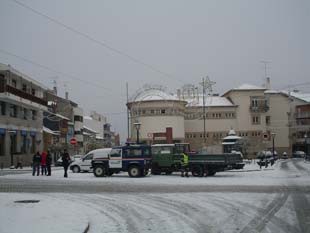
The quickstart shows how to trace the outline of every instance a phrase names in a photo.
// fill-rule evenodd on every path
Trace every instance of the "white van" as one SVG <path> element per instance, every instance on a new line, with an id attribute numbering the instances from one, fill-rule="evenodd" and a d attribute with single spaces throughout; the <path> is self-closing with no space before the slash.
<path id="1" fill-rule="evenodd" d="M 77 159 L 73 162 L 70 165 L 70 169 L 75 173 L 82 172 L 80 171 L 88 172 L 92 171 L 91 167 L 91 163 L 92 159 L 99 157 L 102 158 L 108 158 L 108 156 L 112 148 L 104 148 L 100 149 L 97 149 L 89 152 L 85 155 L 79 159 Z"/>

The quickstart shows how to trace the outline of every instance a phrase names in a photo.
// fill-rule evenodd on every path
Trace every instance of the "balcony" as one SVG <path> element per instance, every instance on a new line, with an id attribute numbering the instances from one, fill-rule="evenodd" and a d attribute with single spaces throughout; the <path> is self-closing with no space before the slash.
<path id="1" fill-rule="evenodd" d="M 269 110 L 269 106 L 268 106 L 264 104 L 260 105 L 254 106 L 251 105 L 249 109 L 251 111 L 249 112 L 256 113 L 265 113 Z"/>
<path id="2" fill-rule="evenodd" d="M 299 112 L 301 113 L 296 113 L 295 115 L 296 119 L 310 119 L 310 112 Z"/>
<path id="3" fill-rule="evenodd" d="M 13 87 L 9 85 L 0 85 L 0 93 L 4 93 L 6 92 L 14 95 L 19 97 L 30 101 L 44 106 L 47 106 L 47 101 L 43 99 L 30 94 L 18 89 Z"/>

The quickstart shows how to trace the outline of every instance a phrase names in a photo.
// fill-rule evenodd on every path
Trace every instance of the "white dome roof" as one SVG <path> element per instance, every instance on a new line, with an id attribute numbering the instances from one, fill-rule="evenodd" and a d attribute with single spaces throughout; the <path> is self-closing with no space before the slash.
<path id="1" fill-rule="evenodd" d="M 176 97 L 171 94 L 169 94 L 163 91 L 164 90 L 154 89 L 148 89 L 150 90 L 146 90 L 138 94 L 133 98 L 132 97 L 132 102 L 146 101 L 163 100 L 178 100 Z"/>

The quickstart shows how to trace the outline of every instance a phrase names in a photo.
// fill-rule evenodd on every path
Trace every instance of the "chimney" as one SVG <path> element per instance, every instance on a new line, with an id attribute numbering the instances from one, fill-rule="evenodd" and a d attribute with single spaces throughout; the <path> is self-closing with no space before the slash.
<path id="1" fill-rule="evenodd" d="M 68 100 L 69 99 L 68 96 L 69 95 L 67 90 L 65 93 L 65 99 Z"/>
<path id="2" fill-rule="evenodd" d="M 271 89 L 270 78 L 271 77 L 266 77 L 266 89 Z"/>

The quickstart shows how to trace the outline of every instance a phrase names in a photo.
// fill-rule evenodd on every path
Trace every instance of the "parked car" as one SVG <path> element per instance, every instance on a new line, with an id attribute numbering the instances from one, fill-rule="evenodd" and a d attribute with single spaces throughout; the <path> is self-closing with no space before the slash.
<path id="1" fill-rule="evenodd" d="M 74 161 L 79 159 L 83 156 L 81 155 L 77 155 L 79 154 L 71 156 L 70 157 L 70 161 L 71 159 L 70 163 L 74 162 Z M 62 157 L 61 157 L 56 161 L 55 166 L 62 166 Z"/>
<path id="2" fill-rule="evenodd" d="M 305 156 L 305 152 L 303 151 L 295 151 L 294 153 L 293 151 L 292 157 L 295 158 L 304 158 Z"/>
<path id="3" fill-rule="evenodd" d="M 70 165 L 70 169 L 75 173 L 81 172 L 81 171 L 85 172 L 89 172 L 92 171 L 91 164 L 92 159 L 96 158 L 97 157 L 108 157 L 109 154 L 112 148 L 104 148 L 102 149 L 98 149 L 91 151 L 85 155 L 78 159 L 75 159 Z"/>

